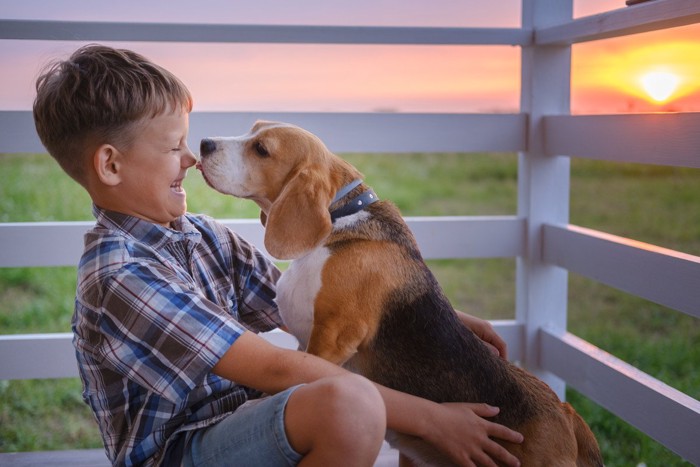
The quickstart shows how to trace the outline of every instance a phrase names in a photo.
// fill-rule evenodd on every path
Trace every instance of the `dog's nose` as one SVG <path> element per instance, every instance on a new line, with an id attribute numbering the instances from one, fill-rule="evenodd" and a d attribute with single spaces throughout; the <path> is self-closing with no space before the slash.
<path id="1" fill-rule="evenodd" d="M 212 153 L 216 150 L 216 142 L 211 139 L 207 138 L 201 140 L 200 149 L 200 157 L 204 157 Z"/>

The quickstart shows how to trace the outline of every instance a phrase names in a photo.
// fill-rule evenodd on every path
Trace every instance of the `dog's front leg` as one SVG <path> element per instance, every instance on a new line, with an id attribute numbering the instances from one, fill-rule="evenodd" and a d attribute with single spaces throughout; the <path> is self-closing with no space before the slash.
<path id="1" fill-rule="evenodd" d="M 354 370 L 365 373 L 355 365 L 363 363 L 357 358 L 353 358 L 358 351 L 362 352 L 374 338 L 381 320 L 383 305 L 388 287 L 385 282 L 390 275 L 383 270 L 379 273 L 366 265 L 375 266 L 376 261 L 366 261 L 367 257 L 374 258 L 382 252 L 376 254 L 372 244 L 365 242 L 354 242 L 358 244 L 355 248 L 346 245 L 329 256 L 324 264 L 321 276 L 321 286 L 313 300 L 313 322 L 307 347 L 307 351 L 339 365 L 346 364 L 350 359 Z"/>
<path id="2" fill-rule="evenodd" d="M 338 365 L 343 365 L 356 353 L 358 348 L 367 336 L 367 326 L 362 323 L 343 324 L 334 320 L 317 319 L 318 312 L 315 317 L 309 342 L 307 352 L 318 356 Z"/>

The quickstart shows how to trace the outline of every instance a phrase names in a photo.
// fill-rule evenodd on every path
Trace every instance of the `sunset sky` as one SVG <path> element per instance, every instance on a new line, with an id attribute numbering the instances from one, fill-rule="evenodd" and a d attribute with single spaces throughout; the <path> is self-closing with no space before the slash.
<path id="1" fill-rule="evenodd" d="M 296 111 L 508 112 L 518 109 L 520 53 L 516 46 L 362 46 L 330 45 L 216 44 L 172 44 L 132 42 L 109 44 L 134 49 L 170 69 L 186 83 L 195 97 L 195 110 Z M 518 27 L 520 20 L 520 0 L 423 0 L 356 0 L 352 2 L 255 0 L 241 1 L 219 0 L 195 2 L 180 0 L 122 1 L 30 0 L 0 3 L 0 19 L 33 19 L 261 24 L 334 24 L 338 25 Z M 647 111 L 700 111 L 700 24 L 663 31 L 575 45 L 572 58 L 572 112 L 577 113 L 638 112 Z M 5 70 L 0 77 L 0 110 L 30 110 L 34 92 L 33 84 L 41 66 L 52 58 L 65 56 L 81 44 L 77 42 L 1 40 L 0 57 Z M 575 0 L 574 17 L 580 17 L 626 6 L 624 0 Z"/>

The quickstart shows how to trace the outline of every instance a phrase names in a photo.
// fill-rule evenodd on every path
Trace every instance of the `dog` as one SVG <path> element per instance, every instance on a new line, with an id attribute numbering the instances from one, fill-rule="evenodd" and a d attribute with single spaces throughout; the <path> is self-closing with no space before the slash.
<path id="1" fill-rule="evenodd" d="M 589 427 L 568 403 L 562 403 L 548 386 L 529 373 L 494 354 L 460 319 L 423 259 L 413 236 L 394 203 L 379 199 L 355 167 L 329 151 L 318 137 L 299 127 L 283 123 L 257 121 L 249 133 L 239 137 L 204 138 L 201 142 L 199 168 L 209 186 L 222 193 L 255 201 L 261 209 L 260 219 L 265 227 L 264 244 L 269 253 L 279 260 L 294 260 L 278 281 L 277 302 L 287 329 L 298 339 L 301 349 L 359 373 L 380 384 L 438 402 L 484 402 L 502 409 L 494 420 L 524 434 L 523 444 L 501 443 L 526 466 L 603 466 L 598 444 Z M 389 432 L 386 439 L 415 465 L 450 465 L 449 459 L 423 441 Z"/>

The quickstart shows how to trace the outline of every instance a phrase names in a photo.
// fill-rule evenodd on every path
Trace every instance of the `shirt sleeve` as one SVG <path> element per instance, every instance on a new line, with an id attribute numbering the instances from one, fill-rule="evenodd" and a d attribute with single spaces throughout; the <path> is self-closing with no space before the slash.
<path id="1" fill-rule="evenodd" d="M 239 317 L 249 328 L 259 332 L 264 332 L 280 327 L 283 323 L 275 301 L 276 295 L 276 284 L 281 274 L 277 266 L 254 246 L 226 227 L 220 226 L 226 232 L 221 232 L 229 238 L 222 244 L 231 249 L 228 253 L 232 262 L 230 270 L 232 280 L 236 285 Z"/>
<path id="2" fill-rule="evenodd" d="M 190 284 L 181 280 L 174 274 L 160 265 L 146 262 L 128 263 L 108 278 L 105 283 L 100 324 L 103 337 L 101 348 L 102 358 L 107 361 L 121 374 L 173 402 L 180 400 L 197 385 L 201 383 L 206 375 L 235 341 L 246 330 L 232 316 L 204 297 Z"/>

